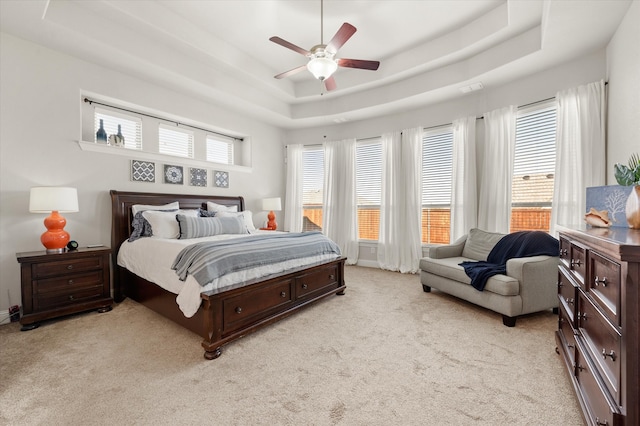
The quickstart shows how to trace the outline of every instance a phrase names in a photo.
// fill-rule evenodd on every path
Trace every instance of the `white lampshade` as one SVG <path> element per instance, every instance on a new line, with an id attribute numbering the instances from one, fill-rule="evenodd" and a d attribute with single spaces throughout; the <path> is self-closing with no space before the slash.
<path id="1" fill-rule="evenodd" d="M 57 211 L 62 213 L 67 212 L 78 212 L 78 204 L 77 189 L 68 187 L 33 187 L 30 191 L 30 198 L 29 211 L 33 213 L 49 213 L 53 211 Z"/>
<path id="2" fill-rule="evenodd" d="M 262 209 L 268 211 L 280 211 L 281 209 L 281 199 L 280 197 L 276 197 L 274 198 L 266 198 L 262 200 Z"/>
<path id="3" fill-rule="evenodd" d="M 320 80 L 324 80 L 328 78 L 337 70 L 338 66 L 335 60 L 330 59 L 325 57 L 318 57 L 310 60 L 307 65 L 308 70 L 314 75 L 314 77 Z"/>

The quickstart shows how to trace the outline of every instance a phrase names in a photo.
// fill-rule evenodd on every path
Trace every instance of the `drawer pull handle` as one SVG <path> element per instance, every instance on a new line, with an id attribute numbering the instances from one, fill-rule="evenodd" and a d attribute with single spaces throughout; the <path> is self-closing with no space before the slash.
<path id="1" fill-rule="evenodd" d="M 74 280 L 73 279 L 69 279 L 71 280 L 68 280 L 68 284 L 74 284 Z"/>
<path id="2" fill-rule="evenodd" d="M 582 263 L 580 259 L 573 259 L 571 260 L 571 264 L 572 268 L 574 266 L 580 267 L 582 264 Z"/>
<path id="3" fill-rule="evenodd" d="M 603 420 L 601 421 L 597 416 L 595 420 L 596 421 L 596 425 L 601 426 L 606 426 L 608 425 L 608 421 L 607 420 Z"/>
<path id="4" fill-rule="evenodd" d="M 329 275 L 329 279 L 332 280 L 336 279 L 335 278 L 335 276 L 336 275 L 333 274 Z"/>
<path id="5" fill-rule="evenodd" d="M 286 297 L 286 291 L 285 293 L 284 291 L 280 293 L 280 296 L 284 298 Z"/>
<path id="6" fill-rule="evenodd" d="M 72 270 L 73 269 L 73 265 L 68 265 L 67 268 L 68 270 Z"/>
<path id="7" fill-rule="evenodd" d="M 565 300 L 568 304 L 573 305 L 574 303 L 574 298 L 565 298 Z"/>
<path id="8" fill-rule="evenodd" d="M 578 318 L 583 319 L 581 320 L 586 321 L 588 318 L 587 313 L 578 313 Z"/>
<path id="9" fill-rule="evenodd" d="M 601 279 L 596 276 L 595 275 L 594 284 L 596 287 L 600 285 L 598 284 L 602 284 L 603 288 L 607 286 L 607 278 L 605 277 L 601 278 Z"/>
<path id="10" fill-rule="evenodd" d="M 308 288 L 307 284 L 303 283 L 302 285 L 302 289 L 307 289 Z"/>
<path id="11" fill-rule="evenodd" d="M 616 359 L 616 355 L 614 351 L 612 350 L 611 349 L 609 353 L 607 353 L 605 348 L 603 348 L 602 351 L 602 355 L 605 360 L 606 360 L 607 356 L 608 358 L 609 356 L 614 363 Z"/>
<path id="12" fill-rule="evenodd" d="M 558 288 L 562 288 L 564 285 L 565 284 L 561 281 L 557 283 Z"/>
<path id="13" fill-rule="evenodd" d="M 242 308 L 240 307 L 236 307 L 235 310 L 236 313 L 239 314 L 242 312 Z"/>
<path id="14" fill-rule="evenodd" d="M 585 370 L 586 370 L 586 368 L 579 364 L 577 365 L 577 369 L 581 372 Z"/>
<path id="15" fill-rule="evenodd" d="M 74 296 L 72 295 L 70 295 L 69 298 L 70 301 L 73 301 L 74 300 Z"/>
<path id="16" fill-rule="evenodd" d="M 560 252 L 560 257 L 563 257 L 567 255 L 568 253 L 568 249 L 561 249 Z"/>

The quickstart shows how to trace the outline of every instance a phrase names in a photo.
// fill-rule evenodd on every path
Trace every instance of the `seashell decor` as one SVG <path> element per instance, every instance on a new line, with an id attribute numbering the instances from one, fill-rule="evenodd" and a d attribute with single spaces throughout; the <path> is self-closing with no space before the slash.
<path id="1" fill-rule="evenodd" d="M 609 227 L 612 225 L 612 221 L 609 219 L 607 210 L 598 211 L 592 207 L 589 212 L 585 213 L 585 222 L 590 225 L 596 227 Z"/>

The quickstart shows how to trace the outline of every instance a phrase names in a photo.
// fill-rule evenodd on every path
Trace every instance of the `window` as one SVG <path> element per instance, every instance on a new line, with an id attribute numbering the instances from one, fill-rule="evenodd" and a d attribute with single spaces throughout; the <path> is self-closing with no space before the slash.
<path id="1" fill-rule="evenodd" d="M 550 228 L 551 207 L 553 194 L 556 145 L 556 110 L 554 105 L 547 104 L 520 111 L 516 120 L 516 142 L 512 188 L 511 232 L 526 230 L 539 230 L 548 232 Z"/>
<path id="2" fill-rule="evenodd" d="M 324 179 L 324 153 L 322 148 L 310 148 L 303 151 L 303 232 L 306 231 L 322 230 L 323 195 Z"/>
<path id="3" fill-rule="evenodd" d="M 206 159 L 207 161 L 225 164 L 233 164 L 234 158 L 233 141 L 228 141 L 216 136 L 207 135 L 206 140 Z"/>
<path id="4" fill-rule="evenodd" d="M 94 138 L 100 126 L 100 120 L 103 120 L 103 126 L 107 135 L 118 134 L 118 125 L 120 125 L 122 134 L 125 140 L 124 148 L 138 150 L 142 150 L 142 123 L 139 118 L 110 110 L 96 108 L 94 115 Z"/>
<path id="5" fill-rule="evenodd" d="M 192 132 L 186 130 L 178 129 L 161 124 L 159 127 L 159 153 L 173 156 L 189 158 L 193 158 L 193 153 L 194 137 Z"/>
<path id="6" fill-rule="evenodd" d="M 378 240 L 379 234 L 381 195 L 382 169 L 382 147 L 380 139 L 374 141 L 358 142 L 356 149 L 356 185 L 358 224 L 358 238 L 362 240 Z"/>
<path id="7" fill-rule="evenodd" d="M 432 130 L 425 133 L 423 140 L 422 155 L 422 243 L 433 243 L 446 244 L 450 242 L 450 206 L 452 182 L 453 148 L 453 133 L 451 127 Z"/>

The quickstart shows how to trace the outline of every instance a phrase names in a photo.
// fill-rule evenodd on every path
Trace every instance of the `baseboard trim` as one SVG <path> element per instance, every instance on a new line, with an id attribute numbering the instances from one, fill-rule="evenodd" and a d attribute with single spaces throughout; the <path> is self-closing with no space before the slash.
<path id="1" fill-rule="evenodd" d="M 356 264 L 357 266 L 361 266 L 366 267 L 380 269 L 380 268 L 377 261 L 369 260 L 358 260 Z"/>

